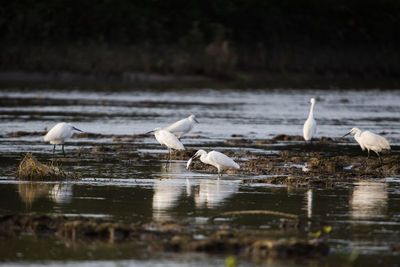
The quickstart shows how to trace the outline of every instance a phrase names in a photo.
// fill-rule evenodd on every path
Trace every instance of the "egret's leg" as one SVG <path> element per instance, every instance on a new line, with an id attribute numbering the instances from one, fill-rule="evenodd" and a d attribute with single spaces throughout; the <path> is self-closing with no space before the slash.
<path id="1" fill-rule="evenodd" d="M 170 163 L 171 155 L 171 150 L 172 149 L 168 148 L 168 157 L 167 162 L 165 166 L 166 171 L 168 168 L 168 164 Z"/>
<path id="2" fill-rule="evenodd" d="M 62 149 L 64 157 L 65 157 L 64 144 L 62 144 Z"/>
<path id="3" fill-rule="evenodd" d="M 381 164 L 383 164 L 382 158 L 381 157 L 379 153 L 377 152 L 375 152 L 377 155 L 379 159 Z"/>
<path id="4" fill-rule="evenodd" d="M 368 148 L 367 152 L 368 150 L 368 154 L 367 159 L 369 159 L 370 154 L 370 150 Z"/>
<path id="5" fill-rule="evenodd" d="M 56 143 L 53 147 L 53 158 L 54 156 L 56 146 Z"/>

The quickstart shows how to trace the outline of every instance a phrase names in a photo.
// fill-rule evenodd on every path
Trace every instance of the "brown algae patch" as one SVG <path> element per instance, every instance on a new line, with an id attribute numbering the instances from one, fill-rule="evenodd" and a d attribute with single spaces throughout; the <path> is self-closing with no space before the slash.
<path id="1" fill-rule="evenodd" d="M 31 153 L 27 153 L 22 160 L 19 165 L 17 172 L 17 178 L 23 180 L 34 180 L 38 181 L 49 180 L 64 180 L 69 178 L 73 178 L 72 176 L 64 172 L 57 164 L 53 162 L 49 164 L 44 164 L 39 162 Z"/>
<path id="2" fill-rule="evenodd" d="M 216 225 L 212 230 L 209 225 L 206 237 L 202 231 L 203 238 L 198 238 L 201 229 L 187 223 L 169 222 L 155 222 L 145 223 L 139 222 L 130 224 L 118 222 L 108 218 L 97 218 L 33 215 L 0 215 L 0 236 L 10 238 L 27 234 L 39 237 L 49 235 L 55 235 L 66 242 L 77 242 L 84 243 L 97 241 L 110 243 L 125 242 L 142 243 L 151 251 L 172 252 L 198 252 L 228 254 L 238 254 L 249 257 L 254 260 L 263 260 L 271 258 L 306 257 L 317 257 L 329 255 L 329 247 L 325 239 L 291 238 L 275 240 L 266 236 L 269 230 L 229 229 L 220 230 Z"/>

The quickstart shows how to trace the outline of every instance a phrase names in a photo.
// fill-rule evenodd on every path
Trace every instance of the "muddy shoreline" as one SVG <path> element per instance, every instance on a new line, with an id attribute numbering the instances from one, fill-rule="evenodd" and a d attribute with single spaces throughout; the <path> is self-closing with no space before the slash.
<path id="1" fill-rule="evenodd" d="M 237 161 L 242 168 L 238 170 L 227 170 L 224 175 L 254 176 L 254 178 L 244 179 L 243 183 L 258 183 L 283 184 L 300 187 L 306 186 L 321 187 L 332 186 L 356 180 L 390 177 L 400 175 L 400 155 L 398 147 L 393 146 L 390 153 L 382 155 L 382 164 L 373 152 L 368 160 L 366 155 L 352 139 L 338 138 L 334 139 L 327 137 L 316 139 L 309 143 L 303 142 L 301 136 L 278 135 L 270 139 L 260 139 L 254 140 L 244 139 L 239 136 L 227 140 L 223 143 L 215 144 L 226 147 L 235 147 L 235 152 L 225 151 L 223 152 Z M 72 161 L 78 162 L 85 159 L 85 155 L 93 154 L 99 157 L 103 155 L 115 155 L 122 152 L 129 153 L 132 148 L 127 148 L 126 145 L 142 144 L 147 135 L 116 135 L 92 133 L 80 133 L 74 135 L 73 138 L 106 138 L 114 140 L 112 144 L 96 145 L 89 148 L 83 148 L 76 151 L 75 155 L 64 158 L 59 154 L 55 158 L 57 162 Z M 152 160 L 167 160 L 167 153 L 143 153 L 129 154 L 129 161 Z M 171 159 L 186 161 L 195 153 L 197 149 L 190 148 L 183 151 L 174 151 Z M 203 172 L 217 174 L 216 168 L 194 160 L 191 171 Z M 21 136 L 41 136 L 46 132 L 13 132 L 7 134 L 7 137 L 15 138 Z M 206 138 L 201 136 L 189 136 L 182 139 L 189 138 Z M 251 149 L 257 149 L 257 152 L 252 152 Z M 123 157 L 128 156 L 124 153 Z"/>

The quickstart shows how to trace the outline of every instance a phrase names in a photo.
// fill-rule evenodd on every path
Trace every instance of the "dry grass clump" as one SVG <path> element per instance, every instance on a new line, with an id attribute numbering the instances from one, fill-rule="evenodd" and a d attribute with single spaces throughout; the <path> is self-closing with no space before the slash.
<path id="1" fill-rule="evenodd" d="M 17 178 L 24 180 L 63 180 L 69 177 L 60 167 L 53 163 L 49 164 L 43 164 L 38 161 L 31 153 L 27 153 L 19 165 L 17 172 Z"/>

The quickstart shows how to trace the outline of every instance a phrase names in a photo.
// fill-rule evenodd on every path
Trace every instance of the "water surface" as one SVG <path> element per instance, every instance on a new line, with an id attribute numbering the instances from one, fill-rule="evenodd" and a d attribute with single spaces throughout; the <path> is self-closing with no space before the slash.
<path id="1" fill-rule="evenodd" d="M 9 89 L 0 92 L 3 104 L 0 108 L 0 213 L 79 215 L 93 217 L 110 217 L 124 222 L 151 221 L 186 221 L 199 225 L 207 224 L 210 217 L 226 211 L 255 209 L 279 211 L 307 216 L 317 221 L 324 221 L 333 227 L 328 239 L 332 248 L 331 255 L 325 260 L 328 265 L 346 262 L 350 255 L 357 255 L 355 263 L 373 266 L 380 264 L 392 265 L 398 263 L 400 250 L 400 177 L 388 177 L 384 179 L 354 180 L 335 188 L 299 188 L 261 184 L 248 184 L 242 182 L 254 176 L 226 175 L 221 179 L 204 171 L 192 171 L 184 169 L 187 162 L 176 160 L 166 168 L 165 161 L 156 159 L 132 160 L 144 152 L 155 154 L 168 152 L 152 138 L 114 141 L 110 138 L 86 139 L 70 139 L 66 144 L 67 159 L 62 161 L 63 167 L 84 177 L 78 181 L 29 183 L 15 180 L 14 173 L 23 154 L 31 151 L 40 160 L 46 162 L 51 158 L 52 146 L 44 143 L 41 136 L 6 137 L 8 133 L 19 131 L 43 131 L 62 121 L 68 121 L 84 131 L 107 134 L 140 134 L 195 113 L 200 122 L 182 141 L 187 148 L 217 149 L 221 151 L 240 149 L 223 142 L 234 135 L 238 138 L 259 139 L 271 138 L 278 134 L 301 135 L 303 124 L 309 112 L 309 98 L 318 96 L 321 100 L 316 105 L 314 114 L 318 124 L 318 136 L 339 137 L 355 126 L 384 134 L 396 151 L 400 143 L 400 92 L 373 90 L 364 91 L 356 90 L 215 90 L 209 89 L 168 91 L 140 90 L 112 92 L 40 90 L 32 91 Z M 151 254 L 144 247 L 122 244 L 117 245 L 101 244 L 85 246 L 66 244 L 55 238 L 36 239 L 28 236 L 21 239 L 2 242 L 0 249 L 1 260 L 9 265 L 28 264 L 79 264 L 113 266 L 117 263 L 135 266 L 201 265 L 222 266 L 225 257 L 217 255 Z M 278 217 L 250 215 L 216 222 L 238 224 L 251 229 L 276 230 L 278 236 L 307 236 L 307 232 L 283 233 L 279 226 L 281 222 Z M 122 152 L 111 151 L 99 155 L 90 151 L 93 146 L 118 144 L 125 148 Z M 240 265 L 252 266 L 257 264 L 240 258 Z M 282 260 L 274 263 L 281 266 L 293 263 Z M 319 226 L 311 224 L 309 232 L 317 231 Z M 80 159 L 75 156 L 78 149 L 84 151 Z M 315 260 L 306 260 L 303 264 L 315 264 Z M 279 143 L 275 145 L 284 147 L 288 143 Z M 269 154 L 277 151 L 262 151 Z"/>

